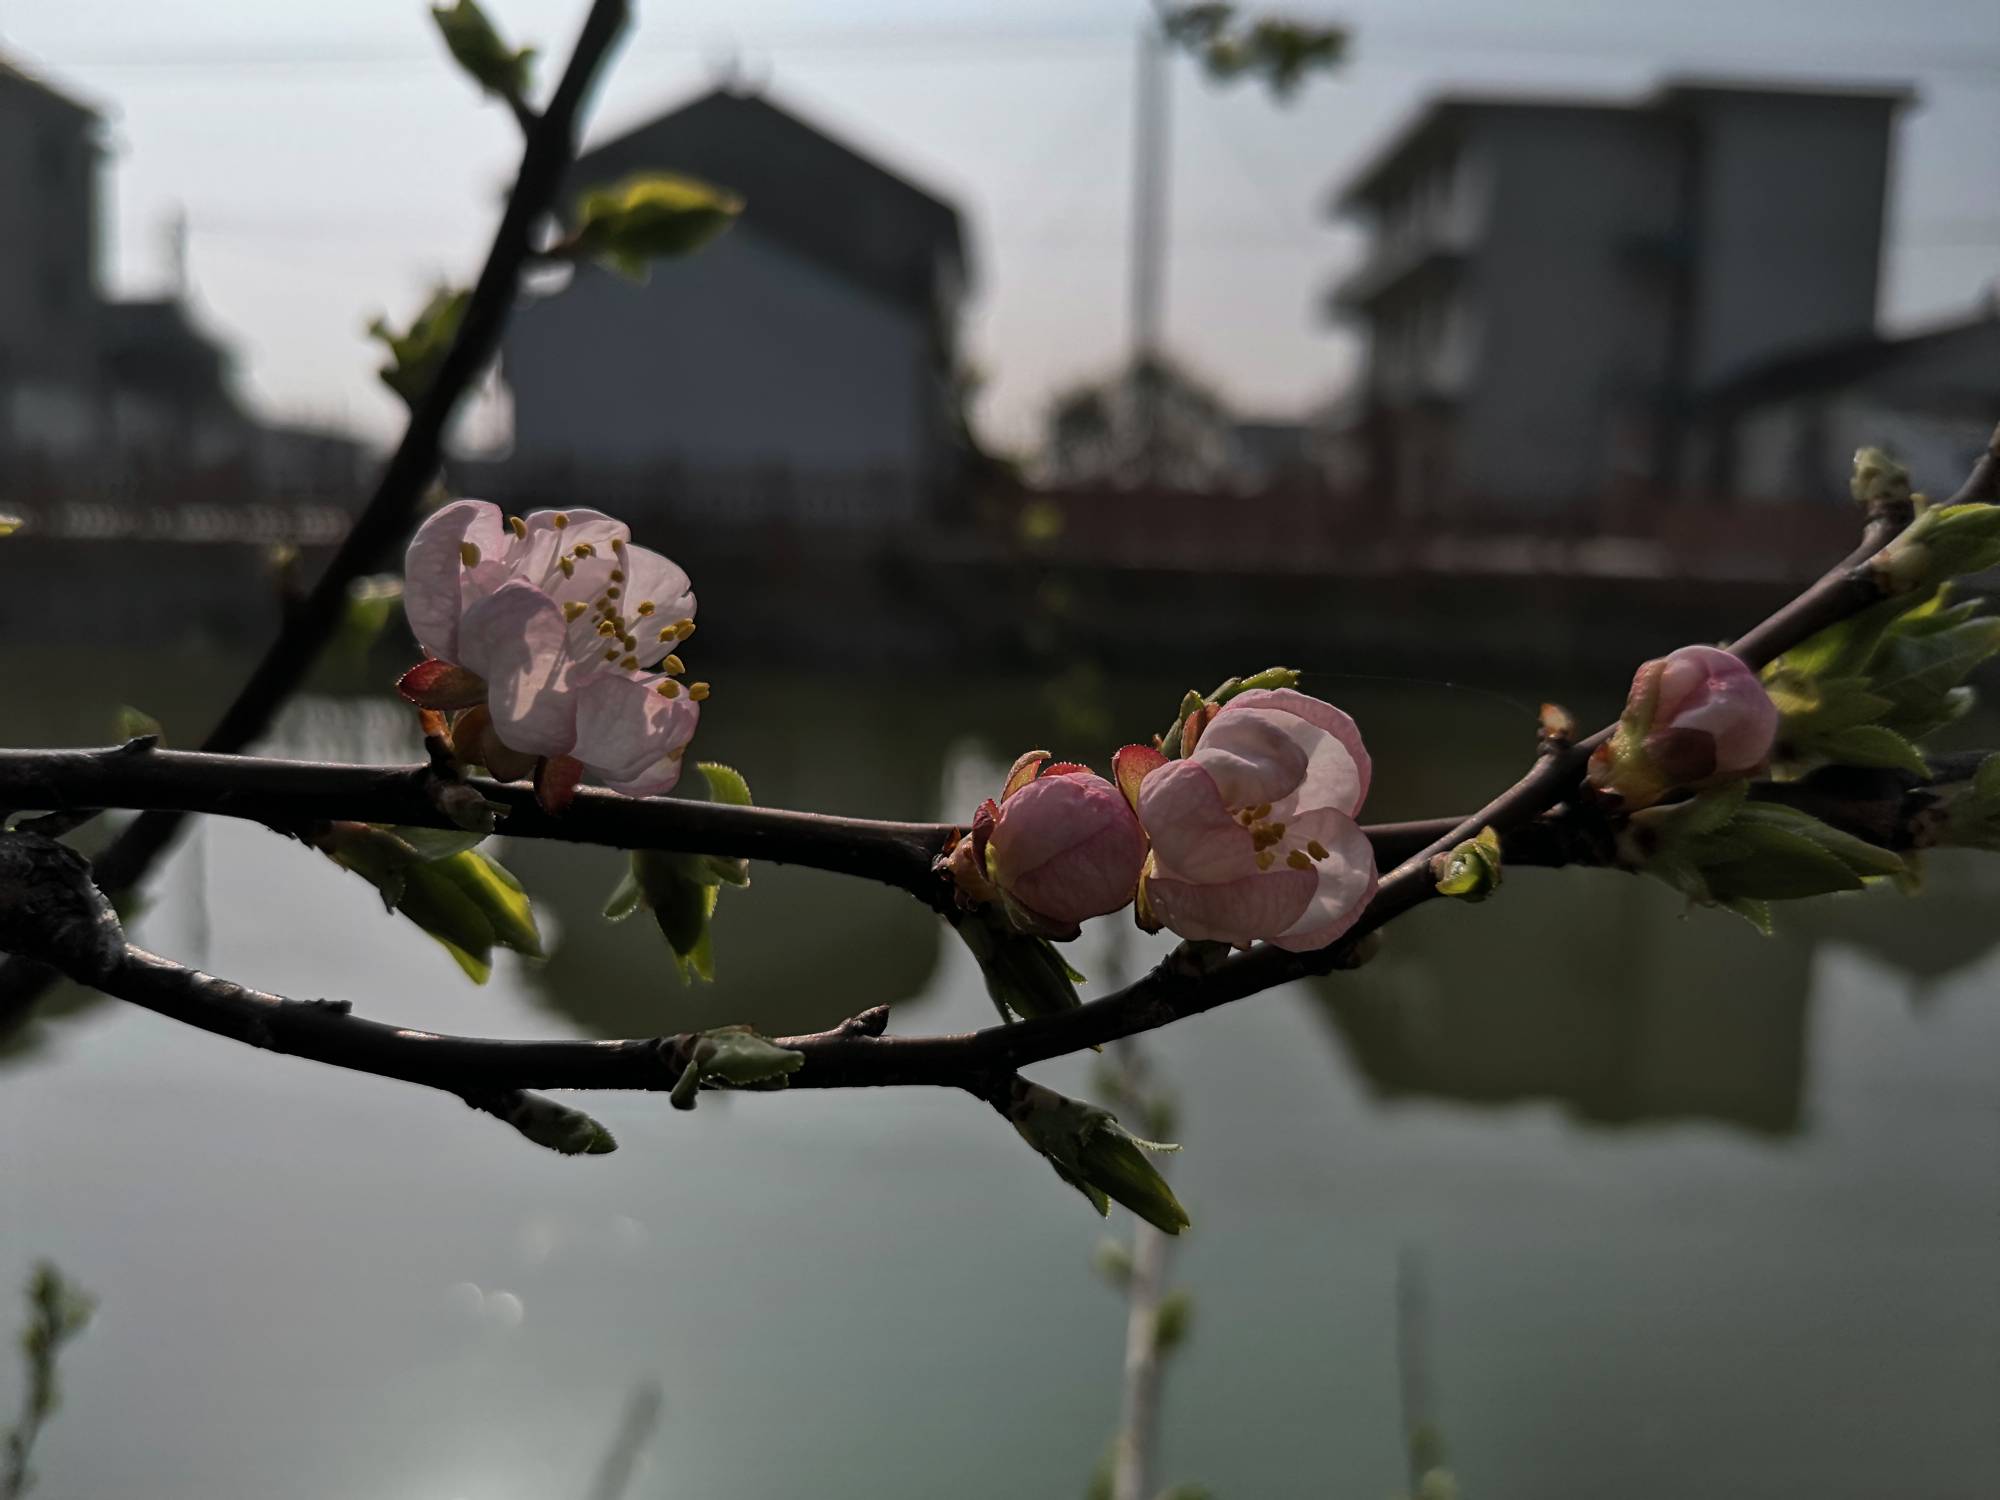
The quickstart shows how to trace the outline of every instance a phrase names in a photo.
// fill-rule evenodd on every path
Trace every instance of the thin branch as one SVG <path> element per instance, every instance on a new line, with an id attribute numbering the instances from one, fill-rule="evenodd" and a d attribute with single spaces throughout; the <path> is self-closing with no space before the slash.
<path id="1" fill-rule="evenodd" d="M 293 834 L 333 820 L 441 828 L 457 826 L 434 798 L 438 783 L 428 765 L 346 765 L 162 750 L 137 742 L 134 746 L 95 750 L 0 750 L 0 807 L 64 810 L 75 807 L 165 809 L 249 819 Z M 946 899 L 930 867 L 958 831 L 949 825 L 879 821 L 669 798 L 632 798 L 597 789 L 581 789 L 567 810 L 554 816 L 541 808 L 530 785 L 469 776 L 464 783 L 503 810 L 498 830 L 509 836 L 622 848 L 656 848 L 800 865 L 873 880 L 911 892 L 933 906 Z"/>
<path id="2" fill-rule="evenodd" d="M 377 488 L 312 590 L 289 612 L 277 636 L 201 745 L 212 752 L 238 752 L 261 736 L 336 633 L 345 615 L 350 583 L 374 567 L 410 524 L 421 496 L 439 468 L 444 431 L 462 398 L 490 362 L 511 311 L 537 226 L 548 212 L 575 153 L 578 120 L 602 65 L 628 20 L 627 0 L 594 0 L 559 86 L 545 111 L 522 122 L 528 136 L 513 190 L 462 321 L 433 381 L 413 410 L 401 441 L 378 481 Z M 97 861 L 98 880 L 109 890 L 122 892 L 141 881 L 177 833 L 183 814 L 161 809 L 140 817 L 125 829 Z M 16 958 L 0 966 L 0 1030 L 31 1006 L 50 976 Z"/>

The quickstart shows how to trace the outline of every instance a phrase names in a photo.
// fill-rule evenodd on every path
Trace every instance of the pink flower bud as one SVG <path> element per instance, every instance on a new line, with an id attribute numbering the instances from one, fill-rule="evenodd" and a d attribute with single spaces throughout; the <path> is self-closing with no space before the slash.
<path id="1" fill-rule="evenodd" d="M 1735 655 L 1712 646 L 1688 646 L 1642 665 L 1636 675 L 1615 736 L 1593 755 L 1588 775 L 1591 785 L 1620 797 L 1628 807 L 1647 807 L 1675 788 L 1701 788 L 1757 774 L 1769 761 L 1780 715 L 1754 670 Z"/>
<path id="2" fill-rule="evenodd" d="M 1323 947 L 1347 931 L 1364 910 L 1377 885 L 1372 846 L 1355 821 L 1369 786 L 1370 760 L 1354 720 L 1331 705 L 1288 689 L 1244 692 L 1204 718 L 1191 754 L 1168 762 L 1128 749 L 1117 762 L 1122 782 L 1137 779 L 1137 812 L 1153 847 L 1140 887 L 1141 914 L 1187 938 L 1246 945 L 1262 939 L 1298 952 Z"/>
<path id="3" fill-rule="evenodd" d="M 960 889 L 974 901 L 1000 900 L 1016 928 L 1045 937 L 1074 938 L 1083 920 L 1117 911 L 1131 902 L 1146 852 L 1144 835 L 1124 795 L 1108 781 L 1078 765 L 1064 763 L 1042 768 L 1046 752 L 1032 752 L 1018 760 L 999 801 L 982 804 L 971 831 L 952 852 L 948 865 Z"/>

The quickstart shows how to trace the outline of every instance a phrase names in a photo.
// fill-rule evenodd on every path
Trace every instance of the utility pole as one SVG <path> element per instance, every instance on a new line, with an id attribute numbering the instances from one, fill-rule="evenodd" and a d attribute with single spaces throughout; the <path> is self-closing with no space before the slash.
<path id="1" fill-rule="evenodd" d="M 1169 172 L 1169 48 L 1160 18 L 1149 9 L 1140 26 L 1135 84 L 1134 157 L 1130 281 L 1130 365 L 1140 437 L 1139 466 L 1141 479 L 1155 479 L 1161 416 L 1159 380 L 1164 312 Z"/>

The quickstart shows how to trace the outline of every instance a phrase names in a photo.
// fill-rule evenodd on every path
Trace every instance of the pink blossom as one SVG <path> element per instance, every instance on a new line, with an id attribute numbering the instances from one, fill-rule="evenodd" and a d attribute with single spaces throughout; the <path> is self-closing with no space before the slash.
<path id="1" fill-rule="evenodd" d="M 1016 928 L 1050 938 L 1074 938 L 1083 920 L 1120 910 L 1132 900 L 1146 850 L 1144 835 L 1125 797 L 1107 780 L 1074 763 L 1047 764 L 1048 752 L 1034 751 L 1017 760 L 998 802 L 987 800 L 951 857 L 950 868 L 961 889 L 974 900 L 999 900 Z"/>
<path id="2" fill-rule="evenodd" d="M 1644 664 L 1636 674 L 1616 734 L 1592 758 L 1588 777 L 1593 785 L 1617 795 L 1633 808 L 1651 804 L 1673 788 L 1708 786 L 1758 773 L 1769 760 L 1779 723 L 1779 714 L 1754 670 L 1732 653 L 1709 646 L 1687 646 Z"/>
<path id="3" fill-rule="evenodd" d="M 1371 763 L 1354 721 L 1332 705 L 1288 689 L 1248 691 L 1184 725 L 1183 738 L 1194 746 L 1183 758 L 1169 761 L 1140 746 L 1121 751 L 1116 765 L 1153 847 L 1140 886 L 1140 914 L 1186 937 L 1245 946 L 1262 939 L 1296 952 L 1320 948 L 1336 939 L 1354 923 L 1376 890 L 1373 848 L 1355 820 L 1368 790 Z"/>
<path id="4" fill-rule="evenodd" d="M 459 499 L 429 516 L 410 544 L 406 561 L 405 606 L 411 629 L 428 654 L 457 673 L 426 663 L 405 677 L 404 695 L 431 708 L 462 708 L 482 700 L 490 715 L 490 734 L 519 756 L 577 760 L 615 790 L 637 796 L 663 793 L 678 780 L 683 753 L 697 726 L 705 684 L 685 688 L 674 679 L 683 668 L 673 650 L 692 633 L 695 602 L 687 574 L 669 559 L 631 543 L 627 526 L 595 510 L 546 511 L 508 520 L 490 503 Z"/>

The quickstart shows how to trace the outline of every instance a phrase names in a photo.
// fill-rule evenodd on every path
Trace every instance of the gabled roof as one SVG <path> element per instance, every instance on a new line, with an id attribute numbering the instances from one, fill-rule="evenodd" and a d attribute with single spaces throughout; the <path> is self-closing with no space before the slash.
<path id="1" fill-rule="evenodd" d="M 965 273 L 966 253 L 959 213 L 949 204 L 758 94 L 721 87 L 581 155 L 568 181 L 578 190 L 644 170 L 682 172 L 734 191 L 746 200 L 741 223 L 886 296 L 927 308 L 934 303 L 941 261 Z"/>
<path id="2" fill-rule="evenodd" d="M 98 111 L 62 92 L 0 55 L 0 90 L 15 87 L 26 89 L 45 102 L 88 120 L 99 119 Z"/>

